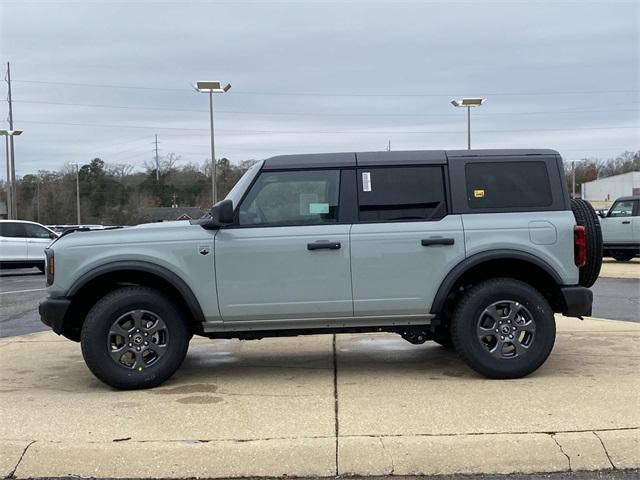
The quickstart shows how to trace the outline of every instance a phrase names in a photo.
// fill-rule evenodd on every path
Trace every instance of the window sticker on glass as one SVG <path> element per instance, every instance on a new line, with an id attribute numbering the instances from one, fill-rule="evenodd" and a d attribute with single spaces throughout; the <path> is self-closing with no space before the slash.
<path id="1" fill-rule="evenodd" d="M 310 210 L 310 205 L 313 203 L 317 203 L 319 199 L 317 194 L 311 193 L 312 194 L 306 193 L 301 193 L 299 197 L 299 211 L 300 215 L 304 216 L 312 214 Z"/>
<path id="2" fill-rule="evenodd" d="M 485 190 L 483 189 L 475 189 L 474 192 L 474 197 L 477 198 L 483 198 L 485 195 Z"/>
<path id="3" fill-rule="evenodd" d="M 327 203 L 310 203 L 309 206 L 309 214 L 328 214 L 329 212 L 329 204 Z"/>
<path id="4" fill-rule="evenodd" d="M 363 190 L 364 192 L 368 192 L 372 191 L 371 180 L 371 176 L 370 172 L 363 172 L 362 175 L 362 180 Z"/>

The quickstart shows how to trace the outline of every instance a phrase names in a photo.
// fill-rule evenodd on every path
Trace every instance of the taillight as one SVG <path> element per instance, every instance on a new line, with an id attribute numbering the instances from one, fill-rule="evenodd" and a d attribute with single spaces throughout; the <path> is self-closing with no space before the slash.
<path id="1" fill-rule="evenodd" d="M 574 227 L 574 257 L 575 265 L 580 268 L 586 264 L 586 232 L 584 226 L 578 225 Z"/>
<path id="2" fill-rule="evenodd" d="M 46 283 L 48 286 L 52 285 L 54 281 L 55 271 L 55 263 L 54 252 L 50 249 L 45 249 L 46 267 Z"/>

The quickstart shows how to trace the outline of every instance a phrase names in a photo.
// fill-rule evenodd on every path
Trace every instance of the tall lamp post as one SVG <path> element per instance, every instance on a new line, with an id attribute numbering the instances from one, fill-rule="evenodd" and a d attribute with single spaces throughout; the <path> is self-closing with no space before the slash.
<path id="1" fill-rule="evenodd" d="M 228 84 L 222 88 L 220 81 L 196 81 L 196 90 L 202 93 L 209 93 L 210 121 L 210 132 L 212 179 L 212 200 L 214 205 L 217 199 L 216 178 L 215 145 L 214 147 L 214 130 L 213 107 L 213 93 L 224 93 L 229 91 L 232 85 Z"/>
<path id="2" fill-rule="evenodd" d="M 7 199 L 8 219 L 17 219 L 17 189 L 15 173 L 15 163 L 13 136 L 17 136 L 22 134 L 23 130 L 0 130 L 0 136 L 5 136 L 7 173 Z M 11 143 L 9 140 L 11 136 Z"/>
<path id="3" fill-rule="evenodd" d="M 81 224 L 81 215 L 80 202 L 79 181 L 79 164 L 77 163 L 71 163 L 72 166 L 73 164 L 76 168 L 76 198 L 77 216 L 77 220 L 78 228 Z"/>
<path id="4" fill-rule="evenodd" d="M 452 100 L 451 104 L 456 107 L 467 107 L 467 148 L 471 150 L 471 142 L 470 111 L 472 107 L 478 107 L 482 105 L 487 99 L 481 98 L 464 98 L 460 100 Z"/>

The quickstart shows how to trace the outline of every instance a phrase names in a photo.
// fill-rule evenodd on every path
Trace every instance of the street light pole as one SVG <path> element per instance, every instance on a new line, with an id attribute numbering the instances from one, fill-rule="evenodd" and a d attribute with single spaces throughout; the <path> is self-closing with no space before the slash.
<path id="1" fill-rule="evenodd" d="M 15 174 L 15 167 L 13 151 L 14 142 L 13 141 L 13 136 L 20 135 L 24 132 L 21 130 L 0 130 L 0 136 L 5 136 L 6 138 L 7 175 L 8 189 L 7 187 L 8 199 L 7 197 L 8 215 L 8 219 L 18 219 L 17 208 L 17 188 Z"/>
<path id="2" fill-rule="evenodd" d="M 77 163 L 72 163 L 72 165 L 75 165 L 76 169 L 76 196 L 77 218 L 77 223 L 79 227 L 81 224 L 81 215 L 80 202 L 79 181 L 79 164 Z"/>
<path id="3" fill-rule="evenodd" d="M 471 150 L 471 129 L 470 112 L 472 107 L 478 107 L 482 105 L 487 99 L 481 98 L 464 98 L 460 100 L 453 100 L 450 102 L 453 106 L 458 107 L 467 107 L 467 149 Z"/>
<path id="4" fill-rule="evenodd" d="M 213 90 L 209 90 L 209 95 L 210 117 L 210 137 L 211 151 L 212 185 L 212 201 L 215 205 L 217 198 L 217 191 L 216 187 L 217 173 L 217 168 L 215 158 L 214 128 L 213 103 Z"/>
<path id="5" fill-rule="evenodd" d="M 196 81 L 196 90 L 202 93 L 209 93 L 210 121 L 210 133 L 211 155 L 212 190 L 212 200 L 214 205 L 217 200 L 217 172 L 215 156 L 214 129 L 214 120 L 213 93 L 223 93 L 228 92 L 232 85 L 228 84 L 222 88 L 220 82 L 216 81 Z"/>
<path id="6" fill-rule="evenodd" d="M 13 201 L 11 181 L 10 159 L 9 154 L 9 137 L 7 134 L 5 137 L 6 165 L 6 193 L 7 215 L 7 219 L 13 219 Z"/>

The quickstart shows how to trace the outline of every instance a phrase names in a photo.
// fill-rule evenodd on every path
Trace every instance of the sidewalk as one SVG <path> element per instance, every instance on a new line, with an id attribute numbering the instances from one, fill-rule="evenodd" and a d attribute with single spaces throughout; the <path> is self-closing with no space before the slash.
<path id="1" fill-rule="evenodd" d="M 617 278 L 621 278 L 640 279 L 640 258 L 635 258 L 627 262 L 619 262 L 611 258 L 605 257 L 603 260 L 600 277 Z"/>
<path id="2" fill-rule="evenodd" d="M 551 357 L 539 371 L 523 380 L 489 381 L 470 371 L 453 353 L 434 344 L 412 345 L 391 334 L 336 336 L 320 336 L 243 342 L 232 340 L 194 340 L 182 369 L 164 386 L 148 391 L 120 392 L 105 387 L 90 374 L 82 360 L 79 346 L 48 332 L 0 340 L 0 475 L 21 478 L 75 475 L 85 477 L 213 477 L 379 475 L 539 472 L 640 468 L 640 379 L 639 324 L 611 321 L 558 318 L 558 339 Z"/>

